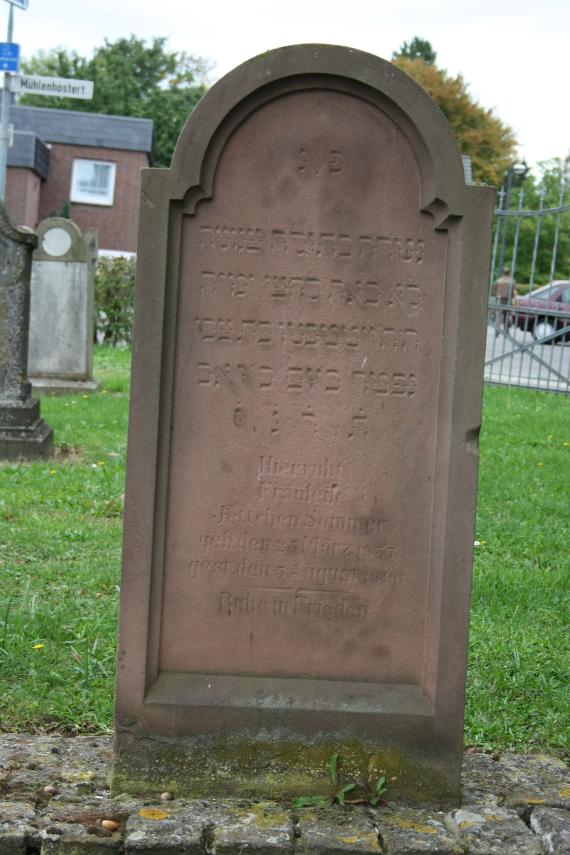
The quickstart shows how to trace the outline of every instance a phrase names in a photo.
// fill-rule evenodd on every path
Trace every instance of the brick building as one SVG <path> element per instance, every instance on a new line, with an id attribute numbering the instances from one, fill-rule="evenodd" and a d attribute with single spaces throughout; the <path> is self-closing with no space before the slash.
<path id="1" fill-rule="evenodd" d="M 70 217 L 83 229 L 97 228 L 100 249 L 135 252 L 136 246 L 141 169 L 152 163 L 153 124 L 151 120 L 54 109 L 11 105 L 10 120 L 15 127 L 14 144 L 9 150 L 6 192 L 6 205 L 12 219 L 17 224 L 34 228 L 45 218 L 53 214 L 61 215 L 68 204 Z"/>

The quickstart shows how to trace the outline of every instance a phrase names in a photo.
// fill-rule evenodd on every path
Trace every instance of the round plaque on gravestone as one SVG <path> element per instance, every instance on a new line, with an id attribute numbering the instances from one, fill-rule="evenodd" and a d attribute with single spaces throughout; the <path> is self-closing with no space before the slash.
<path id="1" fill-rule="evenodd" d="M 42 243 L 43 250 L 49 255 L 57 257 L 65 255 L 70 249 L 72 242 L 72 238 L 66 230 L 60 227 L 56 227 L 47 230 L 43 236 Z"/>

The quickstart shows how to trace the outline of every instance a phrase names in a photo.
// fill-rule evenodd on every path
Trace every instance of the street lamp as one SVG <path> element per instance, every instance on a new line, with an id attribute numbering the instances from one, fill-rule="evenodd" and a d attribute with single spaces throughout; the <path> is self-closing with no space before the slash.
<path id="1" fill-rule="evenodd" d="M 529 168 L 525 161 L 520 162 L 516 162 L 512 164 L 508 171 L 507 176 L 515 176 L 511 180 L 514 185 L 517 186 L 522 183 L 529 171 Z"/>
<path id="2" fill-rule="evenodd" d="M 512 188 L 521 185 L 529 172 L 529 168 L 525 161 L 519 161 L 512 164 L 508 169 L 503 187 L 504 192 L 502 210 L 509 211 L 511 192 Z M 506 216 L 504 219 L 499 266 L 500 276 L 504 269 L 504 261 L 505 255 L 508 219 Z"/>

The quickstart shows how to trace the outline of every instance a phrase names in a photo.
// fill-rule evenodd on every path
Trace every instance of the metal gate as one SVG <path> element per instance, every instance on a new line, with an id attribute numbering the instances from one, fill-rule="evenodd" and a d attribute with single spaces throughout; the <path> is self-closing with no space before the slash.
<path id="1" fill-rule="evenodd" d="M 570 394 L 570 206 L 567 202 L 568 178 L 566 170 L 560 176 L 557 205 L 549 207 L 545 202 L 549 195 L 552 202 L 553 187 L 543 185 L 538 191 L 538 205 L 532 209 L 524 207 L 525 193 L 524 188 L 517 192 L 512 209 L 512 186 L 513 173 L 511 169 L 506 186 L 499 191 L 495 216 L 489 289 L 489 305 L 485 365 L 485 379 L 487 383 L 523 387 L 538 390 Z"/>

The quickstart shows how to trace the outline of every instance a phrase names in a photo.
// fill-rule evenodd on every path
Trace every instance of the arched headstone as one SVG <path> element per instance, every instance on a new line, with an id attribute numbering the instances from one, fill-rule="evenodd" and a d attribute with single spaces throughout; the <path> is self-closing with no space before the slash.
<path id="1" fill-rule="evenodd" d="M 368 54 L 335 46 L 307 45 L 284 48 L 249 60 L 215 85 L 191 115 L 179 139 L 171 169 L 143 171 L 118 673 L 114 789 L 153 793 L 166 789 L 194 795 L 296 796 L 327 791 L 327 760 L 337 753 L 347 780 L 387 773 L 390 797 L 442 803 L 458 800 L 489 250 L 493 190 L 465 185 L 460 157 L 445 117 L 416 83 L 391 64 Z"/>
<path id="2" fill-rule="evenodd" d="M 44 220 L 38 227 L 38 246 L 33 255 L 31 287 L 31 307 L 29 353 L 29 373 L 34 389 L 54 393 L 73 393 L 96 390 L 99 384 L 93 379 L 94 301 L 94 280 L 97 251 L 97 235 L 94 229 L 82 234 L 77 225 L 68 219 L 55 217 Z"/>

